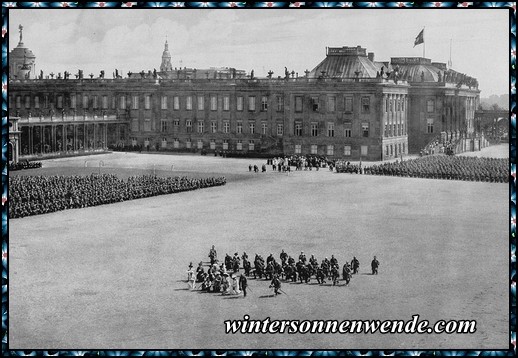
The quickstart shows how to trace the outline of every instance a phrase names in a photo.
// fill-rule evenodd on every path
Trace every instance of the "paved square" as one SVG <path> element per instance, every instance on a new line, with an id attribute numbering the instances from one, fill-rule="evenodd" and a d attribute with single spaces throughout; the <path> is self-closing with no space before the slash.
<path id="1" fill-rule="evenodd" d="M 44 168 L 23 173 L 33 175 L 41 173 L 89 173 L 97 171 L 100 159 L 106 165 L 100 170 L 124 175 L 155 172 L 159 175 L 227 176 L 228 182 L 225 186 L 12 220 L 9 225 L 9 349 L 341 349 L 504 349 L 508 347 L 508 184 L 499 184 L 329 173 L 329 170 L 294 172 L 289 175 L 277 173 L 248 173 L 248 164 L 263 164 L 261 160 L 154 154 L 114 153 L 99 156 L 45 161 Z M 282 249 L 295 257 L 302 251 L 321 260 L 334 254 L 341 265 L 355 256 L 361 261 L 360 274 L 354 277 L 349 287 L 324 285 L 283 283 L 284 295 L 268 299 L 268 281 L 249 279 L 250 290 L 247 298 L 189 291 L 185 281 L 188 262 L 207 261 L 210 245 L 215 245 L 220 257 L 234 252 L 278 256 Z M 414 314 L 431 321 L 455 319 L 477 319 L 477 332 L 472 335 L 366 335 L 362 334 L 226 335 L 223 321 L 242 318 L 246 313 L 253 319 L 411 319 Z M 370 276 L 370 261 L 375 254 L 380 262 L 380 275 Z"/>

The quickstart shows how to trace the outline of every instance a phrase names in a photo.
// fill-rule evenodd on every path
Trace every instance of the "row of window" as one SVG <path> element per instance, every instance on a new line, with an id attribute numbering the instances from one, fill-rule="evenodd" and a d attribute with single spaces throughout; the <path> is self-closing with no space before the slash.
<path id="1" fill-rule="evenodd" d="M 406 128 L 404 124 L 405 123 L 398 124 L 400 123 L 396 124 L 386 124 L 385 127 L 384 136 L 387 137 L 397 136 L 406 135 Z"/>
<path id="2" fill-rule="evenodd" d="M 57 95 L 55 104 L 58 109 L 68 107 L 74 109 L 79 107 L 77 101 L 81 101 L 81 108 L 106 109 L 116 109 L 117 105 L 115 96 L 111 96 L 111 103 L 108 95 L 72 95 L 68 96 L 68 106 L 64 105 L 64 95 Z M 223 95 L 220 104 L 217 95 L 209 95 L 209 107 L 211 111 L 217 111 L 221 109 L 225 111 L 230 111 L 230 95 Z M 27 95 L 23 97 L 25 108 L 49 108 L 50 104 L 48 95 L 43 95 L 40 102 L 40 96 L 35 96 L 31 107 L 31 96 Z M 405 99 L 387 99 L 385 101 L 385 112 L 405 111 Z M 327 112 L 337 112 L 337 96 L 327 96 Z M 344 96 L 343 112 L 353 112 L 353 96 Z M 370 113 L 370 97 L 361 97 L 361 113 Z M 317 112 L 321 110 L 319 96 L 311 96 L 310 101 L 312 111 Z M 134 110 L 140 109 L 141 96 L 135 95 L 130 98 L 130 108 Z M 256 112 L 256 96 L 247 96 L 247 110 Z M 276 108 L 278 112 L 284 111 L 284 97 L 277 94 L 275 98 Z M 195 97 L 197 110 L 205 110 L 205 96 L 201 95 Z M 295 112 L 303 112 L 303 96 L 295 96 Z M 193 110 L 193 96 L 184 96 L 184 110 Z M 127 96 L 121 94 L 118 98 L 118 109 L 127 109 Z M 436 109 L 435 99 L 428 99 L 426 107 L 427 113 L 435 113 Z M 160 96 L 160 106 L 161 110 L 167 110 L 170 104 L 167 96 Z M 244 97 L 239 95 L 236 99 L 236 111 L 244 111 Z M 260 111 L 267 111 L 269 104 L 268 96 L 261 96 Z M 180 96 L 172 96 L 172 110 L 180 110 Z M 143 109 L 151 110 L 151 95 L 144 95 Z M 15 96 L 15 109 L 22 109 L 22 96 Z M 474 109 L 476 101 L 472 99 L 467 99 L 467 110 Z M 10 96 L 10 105 L 12 109 L 12 96 Z"/>
<path id="3" fill-rule="evenodd" d="M 337 112 L 337 96 L 327 96 L 327 106 L 326 108 L 327 112 Z M 320 96 L 311 96 L 310 99 L 311 110 L 314 112 L 319 112 L 322 110 L 321 105 Z M 343 112 L 353 112 L 353 96 L 345 96 L 343 104 Z M 361 97 L 361 113 L 370 113 L 370 97 Z M 303 102 L 304 96 L 295 96 L 295 112 L 303 112 L 304 107 Z"/>
<path id="4" fill-rule="evenodd" d="M 405 143 L 397 143 L 399 144 L 394 144 L 386 145 L 385 148 L 385 155 L 388 156 L 393 156 L 397 157 L 398 155 L 405 154 L 406 152 L 406 147 Z"/>
<path id="5" fill-rule="evenodd" d="M 429 113 L 435 113 L 436 109 L 436 101 L 432 99 L 428 99 L 426 103 L 426 112 Z M 467 97 L 466 100 L 466 109 L 475 111 L 475 107 L 476 99 L 471 97 Z M 445 105 L 446 109 L 447 112 L 449 108 L 451 112 L 451 108 L 447 107 L 446 106 L 448 105 Z"/>
<path id="6" fill-rule="evenodd" d="M 436 101 L 432 99 L 428 99 L 426 103 L 426 109 L 427 113 L 435 113 L 436 109 Z M 466 100 L 466 109 L 475 111 L 475 107 L 476 99 L 471 97 L 467 97 Z M 448 112 L 448 107 L 446 109 Z"/>
<path id="7" fill-rule="evenodd" d="M 224 139 L 220 149 L 225 150 L 237 149 L 235 150 L 243 150 L 243 141 L 238 139 L 235 143 L 235 148 L 231 147 L 229 139 Z M 196 145 L 189 139 L 184 142 L 184 147 L 188 149 L 194 148 L 203 149 L 205 144 L 203 140 L 200 139 L 196 141 Z M 326 155 L 331 156 L 335 155 L 335 145 L 325 145 Z M 344 145 L 343 156 L 351 156 L 352 145 Z M 294 154 L 302 154 L 302 144 L 294 144 Z M 314 144 L 309 146 L 310 154 L 318 154 L 318 145 Z M 172 147 L 176 149 L 181 148 L 180 139 L 174 138 Z M 361 155 L 365 156 L 368 155 L 368 146 L 362 145 L 360 147 Z M 248 140 L 248 150 L 252 151 L 255 150 L 255 140 Z M 209 143 L 209 148 L 213 150 L 217 149 L 216 142 L 213 138 Z M 161 142 L 161 147 L 166 149 L 169 144 L 167 139 L 163 138 Z M 144 141 L 144 147 L 150 146 L 150 142 L 149 138 Z M 132 139 L 132 145 L 137 146 L 137 139 Z M 404 149 L 404 143 L 403 145 L 403 151 Z"/>
<path id="8" fill-rule="evenodd" d="M 403 99 L 391 99 L 387 98 L 385 101 L 385 112 L 391 112 L 404 111 L 405 109 L 405 100 Z"/>
<path id="9" fill-rule="evenodd" d="M 87 108 L 99 109 L 118 108 L 123 110 L 127 109 L 128 104 L 132 110 L 140 110 L 141 102 L 141 96 L 137 95 L 129 97 L 125 95 L 115 96 L 110 97 L 107 95 L 68 95 L 65 101 L 63 94 L 56 97 L 55 107 L 61 109 L 66 107 L 74 109 L 79 107 L 80 100 L 82 109 L 89 109 Z M 230 111 L 230 95 L 223 95 L 220 102 L 217 95 L 209 95 L 209 110 L 214 111 L 222 110 L 225 111 Z M 197 110 L 205 110 L 205 95 L 197 96 L 185 96 L 183 99 L 183 108 L 186 110 L 193 110 L 195 105 Z M 41 105 L 45 108 L 49 108 L 51 104 L 49 100 L 49 95 L 42 95 L 42 103 L 40 103 L 40 96 L 34 96 L 32 108 L 31 105 L 31 96 L 28 95 L 24 97 L 24 107 L 27 109 L 34 108 L 38 109 Z M 165 111 L 172 105 L 172 110 L 180 110 L 180 96 L 172 96 L 172 103 L 170 103 L 168 96 L 160 96 L 160 108 Z M 327 112 L 337 112 L 337 97 L 327 95 Z M 294 96 L 294 110 L 299 113 L 304 111 L 304 96 Z M 353 96 L 344 96 L 343 112 L 353 112 Z M 321 112 L 319 96 L 312 96 L 310 99 L 311 110 L 315 112 Z M 370 97 L 361 97 L 361 113 L 370 113 Z M 256 96 L 248 96 L 246 105 L 249 112 L 256 112 Z M 284 112 L 284 97 L 278 94 L 275 98 L 275 107 L 278 112 Z M 261 96 L 259 111 L 268 111 L 270 101 L 268 96 Z M 236 99 L 236 111 L 244 111 L 245 97 L 239 95 Z M 150 110 L 152 106 L 151 103 L 151 95 L 144 95 L 143 109 Z M 16 109 L 22 108 L 22 96 L 15 96 L 15 105 Z M 12 109 L 12 96 L 9 97 L 10 101 L 9 105 Z M 193 103 L 196 98 L 196 104 Z"/>
<path id="10" fill-rule="evenodd" d="M 180 127 L 180 120 L 175 118 L 172 122 L 163 118 L 160 122 L 160 131 L 164 133 L 171 131 L 171 125 L 175 128 Z M 310 128 L 310 136 L 314 137 L 318 136 L 321 131 L 318 123 L 311 123 Z M 302 122 L 295 122 L 293 135 L 298 136 L 303 136 L 303 126 Z M 370 126 L 368 122 L 363 122 L 361 125 L 361 137 L 369 137 L 369 130 Z M 335 123 L 331 122 L 327 122 L 327 137 L 335 137 Z M 344 130 L 344 137 L 352 137 L 352 124 L 346 122 Z M 205 121 L 196 121 L 197 133 L 205 133 Z M 284 123 L 276 123 L 276 133 L 279 137 L 284 135 Z M 185 120 L 185 128 L 187 133 L 193 133 L 193 122 L 190 120 Z M 248 134 L 256 134 L 256 122 L 248 122 Z M 264 135 L 268 135 L 268 124 L 262 121 L 260 129 L 260 134 Z M 230 133 L 230 121 L 223 121 L 222 133 Z M 213 121 L 210 124 L 210 133 L 218 133 L 218 127 L 217 122 Z M 151 119 L 144 119 L 144 131 L 151 131 Z M 243 134 L 243 122 L 236 122 L 236 134 Z M 137 118 L 132 121 L 132 131 L 139 131 L 139 123 Z"/>

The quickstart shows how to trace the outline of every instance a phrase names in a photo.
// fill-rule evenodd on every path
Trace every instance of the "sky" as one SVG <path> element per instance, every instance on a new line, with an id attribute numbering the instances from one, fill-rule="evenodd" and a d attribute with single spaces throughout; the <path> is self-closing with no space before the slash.
<path id="1" fill-rule="evenodd" d="M 414 46 L 414 41 L 421 30 L 425 29 L 425 56 L 435 62 L 448 62 L 450 55 L 450 38 L 453 69 L 479 79 L 482 98 L 509 92 L 509 11 L 505 9 L 482 9 L 145 9 L 9 9 L 9 52 L 19 43 L 18 25 L 23 24 L 23 43 L 36 55 L 36 74 L 41 70 L 46 74 L 83 69 L 85 74 L 93 73 L 97 76 L 102 69 L 110 79 L 116 68 L 123 73 L 159 69 L 167 35 L 173 67 L 205 68 L 216 67 L 232 67 L 249 72 L 253 69 L 255 77 L 264 77 L 270 69 L 276 76 L 284 74 L 284 67 L 303 75 L 306 69 L 311 70 L 325 58 L 326 47 L 361 46 L 374 53 L 376 61 L 387 61 L 392 57 L 417 57 L 423 55 L 423 45 Z"/>

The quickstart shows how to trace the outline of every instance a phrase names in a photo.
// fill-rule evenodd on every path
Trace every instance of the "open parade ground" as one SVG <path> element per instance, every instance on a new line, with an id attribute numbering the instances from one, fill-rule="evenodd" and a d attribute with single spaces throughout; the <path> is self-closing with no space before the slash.
<path id="1" fill-rule="evenodd" d="M 112 153 L 93 156 L 45 160 L 42 168 L 18 172 L 10 175 L 115 173 L 121 176 L 140 174 L 183 175 L 196 177 L 225 176 L 228 182 L 225 186 L 9 220 L 9 349 L 222 349 L 226 350 L 291 349 L 508 349 L 509 339 L 509 297 L 508 184 L 331 173 L 328 169 L 293 172 L 289 175 L 276 172 L 248 173 L 248 164 L 262 165 L 264 160 L 161 154 Z M 296 259 L 302 250 L 308 257 L 313 253 L 319 261 L 334 254 L 340 265 L 356 256 L 360 262 L 360 273 L 353 276 L 349 286 L 318 285 L 314 277 L 310 284 L 282 282 L 282 295 L 272 298 L 269 281 L 249 279 L 248 297 L 191 291 L 185 282 L 189 263 L 207 262 L 211 245 L 216 247 L 220 260 L 227 254 L 246 252 L 251 259 L 257 253 L 266 258 L 271 252 L 278 259 L 282 248 Z M 477 320 L 476 333 L 469 334 L 226 334 L 224 322 L 249 315 L 251 319 L 332 320 L 409 320 L 416 314 L 432 323 L 438 320 Z M 380 262 L 379 276 L 370 275 L 370 262 L 375 254 Z M 488 156 L 507 155 L 507 146 L 487 148 Z"/>

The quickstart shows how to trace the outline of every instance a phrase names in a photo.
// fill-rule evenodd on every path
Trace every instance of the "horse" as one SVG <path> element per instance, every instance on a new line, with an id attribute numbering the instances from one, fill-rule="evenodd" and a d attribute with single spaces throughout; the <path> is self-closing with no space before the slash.
<path id="1" fill-rule="evenodd" d="M 245 258 L 243 258 L 243 267 L 245 272 L 245 276 L 249 277 L 248 276 L 250 275 L 251 267 L 251 263 Z"/>
<path id="2" fill-rule="evenodd" d="M 339 273 L 338 269 L 334 266 L 331 271 L 331 276 L 333 284 L 333 286 L 337 284 L 339 279 Z"/>
<path id="3" fill-rule="evenodd" d="M 325 275 L 323 270 L 320 268 L 318 268 L 316 274 L 316 278 L 318 283 L 320 284 L 324 284 L 326 283 L 325 279 L 326 275 Z"/>
<path id="4" fill-rule="evenodd" d="M 257 278 L 258 275 L 261 279 L 264 274 L 264 262 L 260 260 L 256 259 L 254 263 L 255 267 L 254 271 L 253 269 L 254 274 L 254 278 Z"/>

